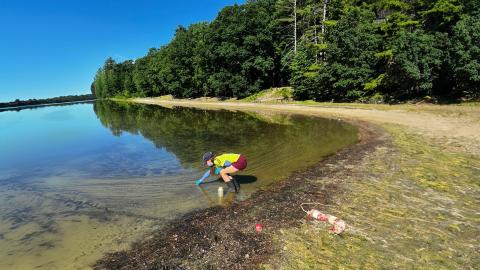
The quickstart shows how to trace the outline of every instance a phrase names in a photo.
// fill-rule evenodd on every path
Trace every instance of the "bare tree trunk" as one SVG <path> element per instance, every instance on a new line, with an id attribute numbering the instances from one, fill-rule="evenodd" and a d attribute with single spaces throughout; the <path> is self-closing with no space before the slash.
<path id="1" fill-rule="evenodd" d="M 316 47 L 318 44 L 317 32 L 316 15 L 316 10 L 314 5 L 313 9 L 313 13 L 314 27 L 314 40 Z M 315 48 L 315 62 L 317 65 L 318 61 L 317 48 L 316 50 Z"/>
<path id="2" fill-rule="evenodd" d="M 325 32 L 325 24 L 324 26 L 326 19 L 326 11 L 328 0 L 324 0 L 323 11 L 322 27 L 322 36 Z"/>
<path id="3" fill-rule="evenodd" d="M 323 10 L 322 27 L 321 26 L 322 38 L 324 44 L 325 42 L 325 30 L 326 12 L 327 8 L 328 0 L 324 0 L 323 6 Z M 323 61 L 325 61 L 326 55 L 326 53 L 324 52 L 322 52 L 321 55 Z"/>
<path id="4" fill-rule="evenodd" d="M 297 2 L 298 1 L 294 0 L 294 54 L 298 53 L 297 52 L 297 13 L 296 6 Z"/>

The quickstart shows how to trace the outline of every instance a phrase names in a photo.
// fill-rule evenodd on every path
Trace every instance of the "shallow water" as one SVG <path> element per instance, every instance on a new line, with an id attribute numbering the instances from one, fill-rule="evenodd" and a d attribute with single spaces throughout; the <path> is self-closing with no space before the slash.
<path id="1" fill-rule="evenodd" d="M 99 101 L 95 103 L 47 107 L 18 111 L 0 111 L 0 269 L 84 269 L 106 252 L 127 248 L 133 241 L 143 238 L 170 219 L 192 210 L 244 199 L 260 188 L 274 184 L 294 171 L 313 166 L 323 157 L 355 142 L 357 138 L 356 129 L 350 125 L 334 120 L 286 114 L 233 112 L 220 110 L 212 111 Z M 248 159 L 248 168 L 237 176 L 243 189 L 236 197 L 217 198 L 217 188 L 223 184 L 215 181 L 199 188 L 194 185 L 194 180 L 200 177 L 205 169 L 200 164 L 202 153 L 207 151 L 243 153 Z"/>
<path id="2" fill-rule="evenodd" d="M 345 221 L 347 225 L 345 232 L 339 236 L 329 233 L 330 226 L 321 223 L 307 222 L 299 228 L 286 228 L 277 239 L 277 248 L 285 250 L 271 260 L 273 267 L 264 269 L 278 269 L 280 264 L 283 269 L 480 269 L 480 244 L 478 235 L 480 231 L 480 157 L 460 152 L 451 152 L 448 145 L 427 139 L 403 127 L 387 124 L 382 126 L 388 133 L 389 141 L 377 146 L 346 174 L 333 174 L 326 178 L 314 179 L 312 185 L 326 186 L 333 183 L 341 183 L 342 196 L 335 196 L 329 200 L 328 205 L 317 205 L 315 208 L 337 216 Z M 352 165 L 342 162 L 331 165 L 339 171 Z"/>

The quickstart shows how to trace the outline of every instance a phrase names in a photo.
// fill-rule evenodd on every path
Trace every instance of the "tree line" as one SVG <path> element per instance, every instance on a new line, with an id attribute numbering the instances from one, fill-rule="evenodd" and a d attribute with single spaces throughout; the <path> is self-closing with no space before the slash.
<path id="1" fill-rule="evenodd" d="M 0 102 L 0 108 L 13 107 L 25 106 L 40 105 L 56 103 L 74 102 L 83 101 L 93 100 L 96 98 L 95 95 L 91 94 L 86 94 L 84 95 L 75 95 L 61 96 L 52 98 L 40 99 L 35 99 L 21 100 L 17 99 L 11 102 Z"/>
<path id="2" fill-rule="evenodd" d="M 92 93 L 101 98 L 118 96 L 127 97 L 144 97 L 170 94 L 182 98 L 209 96 L 242 98 L 271 87 L 292 86 L 297 99 L 311 99 L 319 101 L 368 101 L 392 102 L 424 98 L 431 98 L 453 100 L 478 98 L 480 94 L 480 2 L 470 0 L 372 0 L 368 1 L 348 0 L 252 0 L 240 5 L 228 6 L 222 9 L 213 21 L 193 24 L 187 28 L 179 26 L 171 42 L 159 48 L 151 48 L 145 57 L 118 63 L 110 57 L 97 72 L 91 87 Z"/>

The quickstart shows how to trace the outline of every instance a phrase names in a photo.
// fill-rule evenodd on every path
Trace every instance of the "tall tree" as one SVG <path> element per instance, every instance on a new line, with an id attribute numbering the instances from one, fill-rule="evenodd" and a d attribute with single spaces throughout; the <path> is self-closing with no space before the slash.
<path id="1" fill-rule="evenodd" d="M 452 57 L 452 62 L 455 85 L 456 86 L 452 94 L 456 97 L 468 96 L 469 97 L 480 97 L 480 15 L 474 16 L 466 16 L 456 24 L 453 28 L 452 46 L 450 48 L 450 54 Z"/>

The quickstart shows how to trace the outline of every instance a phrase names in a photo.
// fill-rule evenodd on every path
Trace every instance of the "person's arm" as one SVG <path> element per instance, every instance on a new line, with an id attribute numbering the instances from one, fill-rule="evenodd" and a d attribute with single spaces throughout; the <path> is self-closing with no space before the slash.
<path id="1" fill-rule="evenodd" d="M 218 175 L 220 172 L 221 168 L 219 167 L 213 167 L 204 173 L 204 174 L 201 178 L 195 181 L 196 184 L 198 185 L 202 184 L 204 180 L 208 178 L 210 175 L 214 174 Z"/>
<path id="2" fill-rule="evenodd" d="M 196 185 L 201 185 L 199 184 L 203 183 L 204 180 L 209 177 L 211 173 L 211 169 L 207 170 L 201 178 L 195 181 Z"/>

